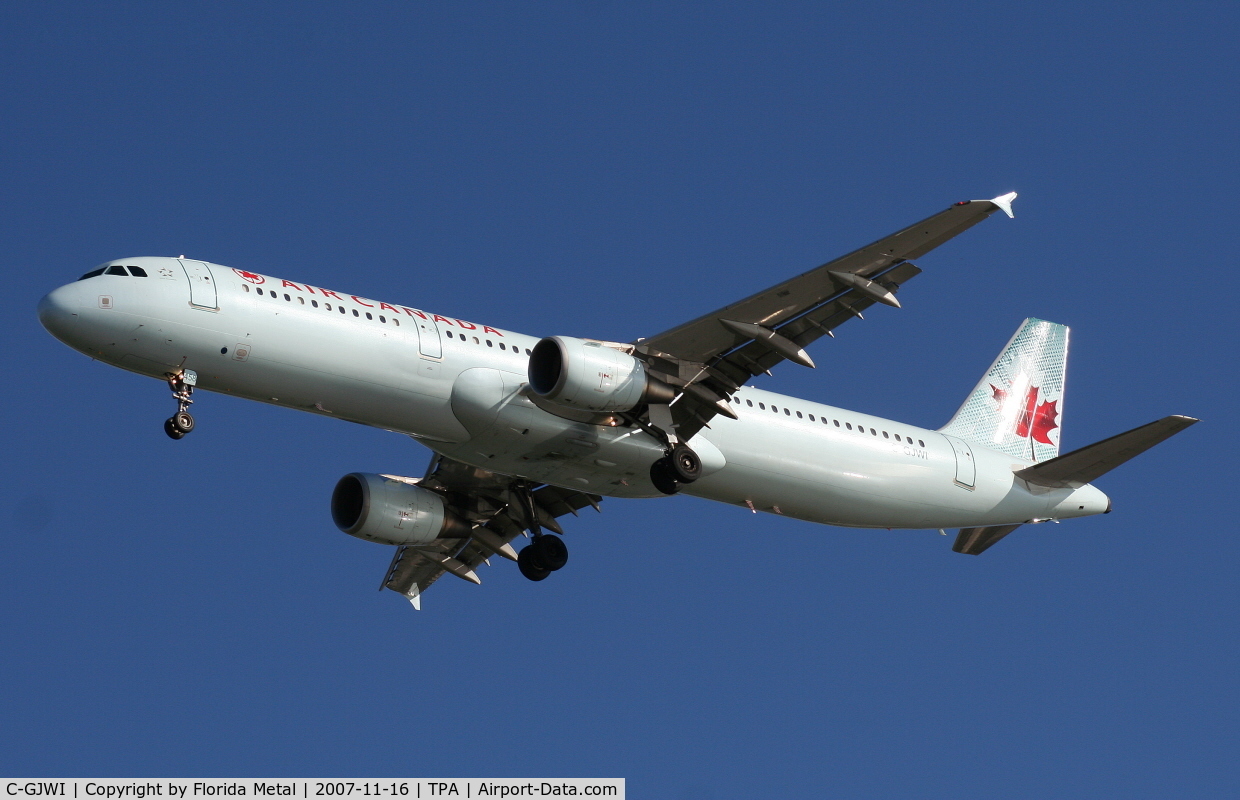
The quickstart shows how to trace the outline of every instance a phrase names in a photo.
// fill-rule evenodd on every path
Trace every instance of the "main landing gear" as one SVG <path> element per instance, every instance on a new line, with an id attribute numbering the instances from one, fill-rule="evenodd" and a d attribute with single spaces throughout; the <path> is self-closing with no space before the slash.
<path id="1" fill-rule="evenodd" d="M 551 573 L 564 567 L 568 560 L 568 548 L 559 536 L 544 533 L 539 522 L 538 515 L 530 485 L 523 482 L 514 487 L 525 512 L 527 525 L 533 537 L 532 543 L 518 552 L 518 566 L 521 573 L 530 581 L 540 581 L 546 579 Z"/>
<path id="2" fill-rule="evenodd" d="M 664 449 L 664 456 L 653 463 L 650 469 L 650 478 L 655 488 L 663 494 L 672 495 L 678 492 L 680 485 L 694 482 L 702 475 L 702 465 L 700 457 L 688 446 L 680 442 L 668 432 L 675 428 L 669 406 L 651 404 L 649 408 L 650 422 L 645 422 L 635 415 L 621 415 L 628 424 L 638 428 L 658 441 Z"/>
<path id="3" fill-rule="evenodd" d="M 676 443 L 669 448 L 667 455 L 653 463 L 650 469 L 650 476 L 655 488 L 664 494 L 671 495 L 678 492 L 680 485 L 694 482 L 701 476 L 702 466 L 700 458 L 693 450 L 683 443 Z"/>
<path id="4" fill-rule="evenodd" d="M 188 411 L 188 407 L 194 402 L 191 398 L 196 383 L 197 375 L 193 370 L 183 369 L 177 373 L 172 373 L 167 376 L 167 381 L 174 398 L 178 403 L 178 412 L 164 422 L 164 431 L 172 439 L 179 440 L 195 428 L 195 420 Z"/>
<path id="5" fill-rule="evenodd" d="M 531 581 L 542 581 L 552 573 L 564 567 L 568 560 L 568 549 L 562 539 L 555 535 L 540 533 L 534 537 L 533 542 L 518 552 L 518 566 L 522 574 Z"/>

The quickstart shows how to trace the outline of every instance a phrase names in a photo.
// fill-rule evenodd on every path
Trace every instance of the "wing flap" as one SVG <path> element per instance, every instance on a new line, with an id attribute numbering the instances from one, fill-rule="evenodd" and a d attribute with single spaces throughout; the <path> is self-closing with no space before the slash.
<path id="1" fill-rule="evenodd" d="M 533 491 L 534 501 L 554 518 L 570 514 L 577 515 L 577 511 L 588 506 L 593 507 L 596 511 L 600 511 L 601 496 L 551 485 L 547 485 Z"/>
<path id="2" fill-rule="evenodd" d="M 423 591 L 437 580 L 445 571 L 441 565 L 433 561 L 414 548 L 407 546 L 400 546 L 395 554 L 382 587 L 387 588 L 410 598 L 411 602 Z"/>

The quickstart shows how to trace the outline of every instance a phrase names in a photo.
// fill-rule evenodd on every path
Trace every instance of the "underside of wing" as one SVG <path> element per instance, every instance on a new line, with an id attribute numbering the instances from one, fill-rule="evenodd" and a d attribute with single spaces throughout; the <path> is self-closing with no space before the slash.
<path id="1" fill-rule="evenodd" d="M 544 529 L 564 534 L 557 518 L 590 507 L 599 510 L 600 496 L 549 485 L 538 486 L 517 478 L 476 468 L 437 454 L 432 460 L 428 473 L 418 484 L 443 496 L 451 512 L 470 523 L 469 535 L 456 538 L 441 538 L 428 545 L 406 545 L 398 547 L 380 588 L 388 588 L 408 598 L 415 608 L 420 608 L 420 594 L 447 572 L 472 583 L 481 583 L 475 571 L 495 555 L 515 561 L 516 553 L 509 544 L 527 531 L 538 534 Z"/>

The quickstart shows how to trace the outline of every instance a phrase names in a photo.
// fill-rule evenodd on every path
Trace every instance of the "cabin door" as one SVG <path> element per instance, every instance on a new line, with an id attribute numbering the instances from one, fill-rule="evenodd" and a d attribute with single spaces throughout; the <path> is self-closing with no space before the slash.
<path id="1" fill-rule="evenodd" d="M 217 292 L 215 283 L 209 266 L 204 262 L 193 260 L 179 259 L 189 281 L 191 294 L 190 299 L 191 305 L 202 308 L 218 310 Z"/>
<path id="2" fill-rule="evenodd" d="M 964 441 L 952 436 L 944 435 L 950 444 L 954 452 L 956 464 L 955 482 L 961 486 L 970 489 L 974 488 L 976 477 L 976 466 L 971 447 Z"/>

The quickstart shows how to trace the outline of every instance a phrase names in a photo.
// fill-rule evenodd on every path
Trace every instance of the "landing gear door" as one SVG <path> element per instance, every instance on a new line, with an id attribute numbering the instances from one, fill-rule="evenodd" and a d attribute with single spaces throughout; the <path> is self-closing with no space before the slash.
<path id="1" fill-rule="evenodd" d="M 973 489 L 975 484 L 976 476 L 976 466 L 973 454 L 969 445 L 961 439 L 943 434 L 944 438 L 949 442 L 954 452 L 956 465 L 955 482 L 964 488 Z"/>
<path id="2" fill-rule="evenodd" d="M 442 347 L 439 330 L 436 323 L 432 319 L 415 316 L 419 335 L 419 353 L 424 357 L 437 359 L 442 358 Z"/>
<path id="3" fill-rule="evenodd" d="M 191 305 L 200 308 L 218 310 L 217 289 L 210 268 L 205 262 L 183 259 L 179 259 L 189 281 L 191 294 L 190 301 Z"/>

